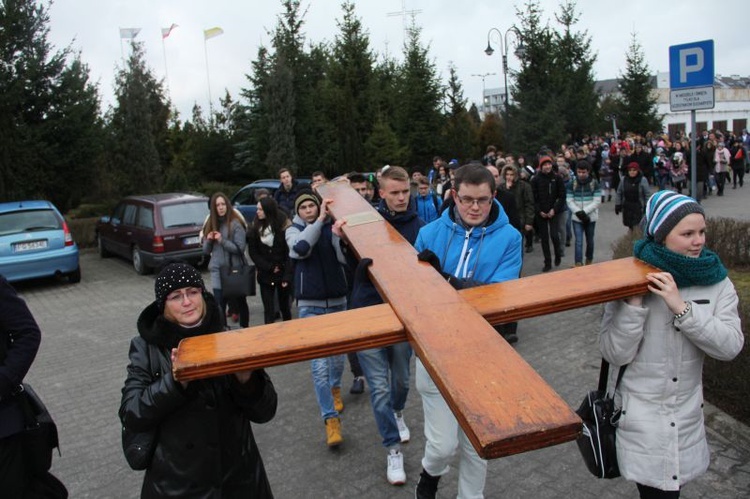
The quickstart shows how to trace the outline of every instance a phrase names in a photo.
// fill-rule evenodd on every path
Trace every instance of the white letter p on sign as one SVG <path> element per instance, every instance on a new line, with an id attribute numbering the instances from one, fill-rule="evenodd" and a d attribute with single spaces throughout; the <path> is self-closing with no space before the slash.
<path id="1" fill-rule="evenodd" d="M 687 82 L 688 74 L 692 72 L 700 72 L 704 67 L 704 52 L 702 48 L 698 47 L 691 47 L 679 51 L 680 82 L 683 83 Z M 688 57 L 695 56 L 694 64 L 688 64 Z"/>

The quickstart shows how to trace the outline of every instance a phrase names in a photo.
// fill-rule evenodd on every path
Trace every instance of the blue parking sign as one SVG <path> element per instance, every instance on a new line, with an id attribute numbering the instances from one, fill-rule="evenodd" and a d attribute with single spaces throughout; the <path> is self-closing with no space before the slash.
<path id="1" fill-rule="evenodd" d="M 714 78 L 714 40 L 705 40 L 704 41 L 694 42 L 669 47 L 670 81 L 670 88 L 673 89 L 708 86 L 713 86 Z"/>

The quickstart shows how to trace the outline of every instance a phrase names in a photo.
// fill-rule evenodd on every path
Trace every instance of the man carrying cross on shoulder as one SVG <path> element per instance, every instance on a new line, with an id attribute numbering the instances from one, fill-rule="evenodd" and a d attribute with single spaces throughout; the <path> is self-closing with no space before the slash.
<path id="1" fill-rule="evenodd" d="M 387 460 L 387 481 L 394 485 L 403 485 L 406 481 L 400 444 L 409 441 L 410 433 L 402 414 L 408 396 L 410 375 L 409 371 L 412 348 L 408 342 L 403 342 L 390 346 L 360 351 L 358 355 L 371 394 L 370 398 L 376 424 L 384 445 L 388 451 Z M 381 200 L 377 211 L 408 241 L 413 245 L 420 229 L 425 224 L 410 205 L 410 187 L 409 176 L 406 170 L 398 166 L 386 166 L 382 172 L 379 191 Z M 367 275 L 367 268 L 373 261 L 364 255 L 356 267 L 351 302 L 352 309 L 383 303 L 383 300 Z M 344 236 L 338 229 L 342 224 L 337 221 L 334 227 L 335 233 Z"/>
<path id="2" fill-rule="evenodd" d="M 456 287 L 461 288 L 506 281 L 518 278 L 522 263 L 522 236 L 511 224 L 501 205 L 494 199 L 496 187 L 492 174 L 482 165 L 469 164 L 457 169 L 451 194 L 452 203 L 442 214 L 440 218 L 420 230 L 415 246 L 420 253 L 419 258 L 430 263 Z M 420 360 L 416 360 L 416 386 L 422 397 L 424 417 L 425 451 L 422 461 L 423 468 L 416 490 L 416 498 L 421 499 L 435 498 L 440 477 L 448 471 L 450 462 L 458 449 L 459 463 L 458 498 L 482 498 L 488 463 L 478 455 Z"/>

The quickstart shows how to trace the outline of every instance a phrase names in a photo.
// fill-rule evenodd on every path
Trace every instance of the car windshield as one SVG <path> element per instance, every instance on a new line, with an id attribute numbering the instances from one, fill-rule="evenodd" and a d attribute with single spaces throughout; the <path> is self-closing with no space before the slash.
<path id="1" fill-rule="evenodd" d="M 208 206 L 206 201 L 201 200 L 199 201 L 170 205 L 161 206 L 161 212 L 164 229 L 184 227 L 199 226 L 203 224 L 205 219 L 208 214 Z"/>
<path id="2" fill-rule="evenodd" d="M 8 235 L 34 231 L 51 230 L 61 230 L 61 222 L 52 210 L 46 209 L 34 210 L 20 211 L 5 213 L 0 215 L 0 235 Z"/>

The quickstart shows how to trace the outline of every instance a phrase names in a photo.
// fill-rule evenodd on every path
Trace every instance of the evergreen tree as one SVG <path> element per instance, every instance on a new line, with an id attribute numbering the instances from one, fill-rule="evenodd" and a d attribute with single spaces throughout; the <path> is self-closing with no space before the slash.
<path id="1" fill-rule="evenodd" d="M 509 150 L 524 154 L 538 151 L 542 145 L 554 146 L 563 142 L 566 136 L 564 116 L 561 97 L 562 77 L 557 68 L 557 51 L 555 45 L 555 32 L 541 22 L 542 11 L 538 1 L 529 0 L 522 9 L 517 9 L 517 15 L 521 22 L 521 33 L 525 48 L 525 52 L 521 58 L 521 69 L 516 76 L 516 84 L 512 89 L 514 103 L 510 111 L 509 121 L 511 141 Z"/>
<path id="2" fill-rule="evenodd" d="M 566 135 L 574 141 L 579 141 L 585 134 L 590 132 L 594 126 L 598 101 L 598 96 L 595 90 L 595 83 L 593 67 L 597 55 L 591 55 L 591 39 L 586 32 L 581 33 L 572 31 L 579 20 L 574 0 L 566 0 L 561 6 L 561 13 L 555 16 L 563 31 L 555 33 L 556 63 L 556 69 L 560 74 L 561 83 L 559 96 Z"/>
<path id="3" fill-rule="evenodd" d="M 380 168 L 385 165 L 403 165 L 407 164 L 408 152 L 400 143 L 396 134 L 382 115 L 378 114 L 374 124 L 372 132 L 365 144 L 365 152 L 368 162 L 372 169 Z"/>
<path id="4" fill-rule="evenodd" d="M 618 100 L 620 110 L 618 114 L 619 118 L 618 123 L 621 130 L 642 134 L 649 132 L 660 131 L 662 127 L 662 117 L 657 114 L 657 99 L 653 92 L 654 87 L 653 78 L 646 62 L 642 48 L 634 32 L 626 57 L 626 72 L 621 77 L 618 85 L 621 95 Z"/>
<path id="5" fill-rule="evenodd" d="M 167 141 L 168 135 L 169 106 L 164 96 L 162 83 L 156 80 L 150 70 L 146 67 L 143 43 L 131 42 L 132 51 L 126 62 L 126 66 L 117 72 L 115 84 L 116 107 L 111 111 L 110 126 L 113 141 L 111 145 L 113 174 L 117 178 L 121 194 L 131 194 L 137 192 L 158 192 L 161 188 L 162 173 L 165 165 L 169 163 Z"/>
<path id="6" fill-rule="evenodd" d="M 449 67 L 449 78 L 446 96 L 448 108 L 445 119 L 443 131 L 441 148 L 437 150 L 443 157 L 460 158 L 464 160 L 474 157 L 477 130 L 466 108 L 468 100 L 464 98 L 462 86 L 455 67 L 452 63 Z"/>
<path id="7" fill-rule="evenodd" d="M 354 12 L 354 4 L 348 1 L 342 4 L 343 19 L 337 22 L 339 30 L 333 45 L 329 77 L 331 90 L 328 95 L 329 103 L 329 119 L 335 128 L 337 150 L 336 164 L 338 171 L 363 170 L 364 158 L 364 140 L 371 133 L 373 120 L 371 90 L 371 81 L 373 72 L 374 58 L 369 47 L 369 37 Z"/>
<path id="8" fill-rule="evenodd" d="M 34 0 L 5 0 L 0 5 L 0 102 L 0 193 L 1 199 L 47 198 L 64 210 L 78 203 L 83 195 L 91 188 L 92 173 L 100 161 L 101 125 L 98 118 L 99 102 L 96 88 L 89 81 L 88 69 L 76 54 L 70 64 L 67 59 L 71 54 L 68 48 L 55 52 L 48 42 L 49 20 L 48 9 Z"/>
<path id="9" fill-rule="evenodd" d="M 421 29 L 413 25 L 408 29 L 408 39 L 404 47 L 404 59 L 398 85 L 398 104 L 394 129 L 409 152 L 408 164 L 429 165 L 438 147 L 438 141 L 442 125 L 441 109 L 443 90 L 433 62 L 429 60 L 428 49 L 422 46 L 420 38 Z"/>
<path id="10" fill-rule="evenodd" d="M 246 76 L 250 87 L 241 89 L 241 95 L 247 103 L 239 105 L 236 118 L 236 151 L 234 160 L 235 170 L 249 178 L 258 178 L 274 173 L 266 170 L 265 163 L 269 150 L 269 128 L 268 103 L 266 99 L 268 95 L 268 82 L 271 71 L 271 60 L 266 47 L 260 46 L 255 60 L 251 63 L 252 73 Z"/>

